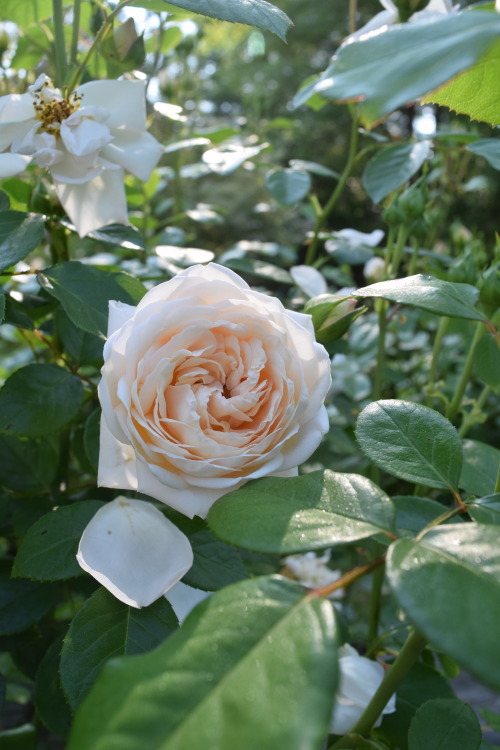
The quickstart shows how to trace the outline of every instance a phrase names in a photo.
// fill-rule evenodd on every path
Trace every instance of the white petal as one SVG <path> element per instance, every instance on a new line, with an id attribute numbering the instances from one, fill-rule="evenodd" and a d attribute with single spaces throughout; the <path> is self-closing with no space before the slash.
<path id="1" fill-rule="evenodd" d="M 112 223 L 128 224 L 123 172 L 119 169 L 115 171 L 106 170 L 100 175 L 89 181 L 82 184 L 67 184 L 55 182 L 55 187 L 59 198 L 65 210 L 81 237 L 95 230 Z"/>
<path id="2" fill-rule="evenodd" d="M 130 305 L 117 301 L 111 300 L 109 303 L 109 312 L 107 336 L 110 336 L 119 329 L 132 317 L 136 310 L 135 306 Z"/>
<path id="3" fill-rule="evenodd" d="M 102 150 L 103 157 L 123 167 L 144 182 L 148 181 L 153 170 L 164 152 L 164 148 L 153 136 L 146 132 L 138 134 L 118 131 L 113 131 L 113 141 L 109 143 Z"/>
<path id="4" fill-rule="evenodd" d="M 33 98 L 28 94 L 21 95 L 8 95 L 0 97 L 0 152 L 8 147 L 19 134 L 21 128 L 23 132 L 27 132 L 32 126 L 35 121 L 35 111 L 33 105 Z"/>
<path id="5" fill-rule="evenodd" d="M 109 128 L 123 128 L 140 132 L 146 130 L 145 81 L 107 80 L 90 82 L 78 87 L 77 93 L 83 94 L 82 107 L 93 106 L 102 108 L 109 112 L 109 119 L 105 122 Z"/>
<path id="6" fill-rule="evenodd" d="M 290 274 L 294 282 L 298 286 L 310 297 L 314 297 L 327 293 L 328 289 L 326 281 L 320 272 L 316 269 L 310 266 L 304 265 L 299 265 L 290 267 Z"/>
<path id="7" fill-rule="evenodd" d="M 337 702 L 334 707 L 329 730 L 330 733 L 338 735 L 343 735 L 349 732 L 353 727 L 361 716 L 364 710 L 364 706 L 345 704 Z"/>
<path id="8" fill-rule="evenodd" d="M 4 179 L 16 175 L 25 170 L 31 161 L 31 157 L 23 155 L 10 153 L 2 153 L 0 156 L 0 179 Z"/>
<path id="9" fill-rule="evenodd" d="M 357 230 L 349 228 L 346 228 L 334 233 L 335 237 L 343 238 L 353 245 L 365 245 L 371 247 L 376 247 L 383 238 L 384 236 L 384 231 L 379 229 L 373 230 L 372 232 L 368 233 L 361 232 Z"/>
<path id="10" fill-rule="evenodd" d="M 101 508 L 86 527 L 80 542 L 77 559 L 81 567 L 88 572 L 117 598 L 124 603 L 138 608 L 148 606 L 176 584 L 191 566 L 193 561 L 193 554 L 188 538 L 157 509 L 147 502 L 119 497 Z"/>
<path id="11" fill-rule="evenodd" d="M 110 431 L 103 412 L 101 417 L 100 430 L 100 449 L 97 484 L 101 487 L 107 487 L 115 489 L 137 490 L 137 478 L 135 454 L 131 446 L 121 443 Z"/>
<path id="12" fill-rule="evenodd" d="M 184 621 L 189 614 L 196 606 L 200 602 L 209 596 L 211 592 L 203 591 L 184 584 L 181 580 L 168 591 L 165 597 L 171 604 L 176 614 L 180 625 Z"/>
<path id="13" fill-rule="evenodd" d="M 104 146 L 112 140 L 112 138 L 109 128 L 105 125 L 88 118 L 79 118 L 79 120 L 72 120 L 69 118 L 61 123 L 60 134 L 62 140 L 69 153 L 79 156 L 96 153 Z"/>

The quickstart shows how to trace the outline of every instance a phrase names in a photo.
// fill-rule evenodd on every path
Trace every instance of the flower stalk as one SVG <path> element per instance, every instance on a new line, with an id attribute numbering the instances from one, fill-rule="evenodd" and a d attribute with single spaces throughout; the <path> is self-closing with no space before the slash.
<path id="1" fill-rule="evenodd" d="M 67 62 L 64 32 L 64 19 L 63 0 L 53 0 L 54 41 L 56 77 L 55 84 L 59 87 L 63 86 L 67 75 Z"/>
<path id="2" fill-rule="evenodd" d="M 463 370 L 453 398 L 448 407 L 446 412 L 446 416 L 450 421 L 454 421 L 459 411 L 462 399 L 469 380 L 474 362 L 475 351 L 480 339 L 487 330 L 481 321 L 476 324 L 476 329 L 471 343 L 469 349 Z"/>

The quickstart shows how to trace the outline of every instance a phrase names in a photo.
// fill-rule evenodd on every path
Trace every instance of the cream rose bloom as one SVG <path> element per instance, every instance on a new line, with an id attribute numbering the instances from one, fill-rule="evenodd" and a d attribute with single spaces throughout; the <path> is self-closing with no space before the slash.
<path id="1" fill-rule="evenodd" d="M 286 310 L 279 300 L 253 290 L 235 273 L 216 264 L 193 266 L 148 292 L 137 307 L 111 301 L 99 395 L 102 407 L 101 434 L 98 485 L 138 491 L 169 505 L 188 516 L 205 516 L 215 500 L 248 480 L 269 475 L 291 477 L 316 448 L 329 427 L 324 400 L 330 385 L 330 360 L 324 348 L 315 341 L 310 316 Z"/>

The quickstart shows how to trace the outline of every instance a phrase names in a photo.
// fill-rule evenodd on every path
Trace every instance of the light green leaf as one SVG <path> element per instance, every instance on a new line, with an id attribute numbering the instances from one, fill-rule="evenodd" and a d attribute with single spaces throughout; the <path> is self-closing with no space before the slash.
<path id="1" fill-rule="evenodd" d="M 500 465 L 500 450 L 488 444 L 473 440 L 468 439 L 463 441 L 463 451 L 464 461 L 459 486 L 468 492 L 479 497 L 489 495 L 494 491 Z"/>
<path id="2" fill-rule="evenodd" d="M 31 24 L 50 18 L 52 15 L 52 4 L 51 0 L 22 0 L 22 3 L 18 0 L 2 0 L 0 7 L 0 21 L 12 21 L 24 28 Z"/>
<path id="3" fill-rule="evenodd" d="M 468 503 L 467 508 L 470 515 L 476 522 L 484 524 L 500 524 L 500 493 L 496 493 Z"/>
<path id="4" fill-rule="evenodd" d="M 326 548 L 335 544 L 346 543 L 371 536 L 384 531 L 392 531 L 394 510 L 389 498 L 384 492 L 368 479 L 356 474 L 345 474 L 327 471 L 309 473 L 295 478 L 266 478 L 249 482 L 235 492 L 225 495 L 212 506 L 207 521 L 214 533 L 226 542 L 256 551 L 286 554 Z"/>
<path id="5" fill-rule="evenodd" d="M 38 275 L 39 282 L 44 290 L 60 301 L 67 315 L 77 327 L 92 334 L 105 338 L 107 334 L 108 308 L 109 299 L 135 305 L 142 297 L 146 291 L 143 285 L 134 277 L 124 273 L 105 271 L 73 261 L 58 264 L 46 269 Z"/>
<path id="6" fill-rule="evenodd" d="M 75 417 L 82 403 L 83 397 L 83 386 L 81 380 L 61 367 L 53 364 L 30 364 L 14 372 L 6 381 L 0 391 L 0 430 L 9 434 L 30 437 L 37 437 L 55 432 Z"/>
<path id="7" fill-rule="evenodd" d="M 273 5 L 263 0 L 177 0 L 173 3 L 169 1 L 169 6 L 173 6 L 221 20 L 254 26 L 263 30 L 272 32 L 285 41 L 287 32 L 292 23 L 285 13 Z"/>
<path id="8" fill-rule="evenodd" d="M 485 316 L 478 310 L 474 306 L 479 296 L 479 290 L 468 284 L 448 282 L 429 276 L 419 274 L 402 279 L 379 282 L 353 292 L 353 296 L 364 298 L 371 297 L 381 297 L 397 303 L 415 306 L 440 315 L 481 321 L 486 320 Z"/>
<path id="9" fill-rule="evenodd" d="M 434 699 L 426 702 L 417 710 L 411 724 L 409 732 L 409 750 L 463 750 L 477 750 L 481 744 L 482 734 L 478 720 L 472 708 L 461 701 L 453 699 Z"/>
<path id="10" fill-rule="evenodd" d="M 62 648 L 60 669 L 62 685 L 73 709 L 77 706 L 94 683 L 98 674 L 104 665 L 110 658 L 122 655 L 141 654 L 150 651 L 157 646 L 177 628 L 177 620 L 169 602 L 163 597 L 145 609 L 136 609 L 116 600 L 105 588 L 100 588 L 88 599 L 72 620 Z"/>
<path id="11" fill-rule="evenodd" d="M 500 139 L 496 138 L 487 138 L 485 139 L 480 139 L 467 146 L 467 150 L 468 150 L 477 155 L 484 157 L 493 168 L 500 169 Z"/>
<path id="12" fill-rule="evenodd" d="M 467 11 L 436 19 L 429 23 L 396 25 L 382 33 L 342 46 L 315 89 L 324 97 L 337 101 L 361 100 L 360 111 L 362 124 L 371 127 L 392 111 L 438 87 L 472 65 L 489 49 L 500 33 L 500 19 L 491 12 Z"/>
<path id="13" fill-rule="evenodd" d="M 281 205 L 288 206 L 292 205 L 296 203 L 306 196 L 310 189 L 312 184 L 311 178 L 308 172 L 296 169 L 276 169 L 267 173 L 265 177 L 265 183 L 267 188 L 270 193 Z"/>
<path id="14" fill-rule="evenodd" d="M 420 141 L 415 143 L 397 143 L 381 150 L 369 161 L 364 171 L 362 179 L 364 187 L 369 196 L 376 204 L 392 192 L 406 183 L 420 168 L 424 162 L 431 155 L 431 147 L 429 141 Z"/>
<path id="15" fill-rule="evenodd" d="M 500 103 L 496 89 L 500 74 L 500 41 L 495 41 L 477 62 L 448 83 L 426 95 L 424 101 L 443 105 L 461 114 L 466 114 L 473 119 L 487 122 L 494 126 L 500 125 Z"/>
<path id="16" fill-rule="evenodd" d="M 224 750 L 278 750 L 320 749 L 326 735 L 337 678 L 336 661 L 336 632 L 333 608 L 329 601 L 303 596 L 300 586 L 280 577 L 252 579 L 223 589 L 202 602 L 184 622 L 182 628 L 151 654 L 131 659 L 116 660 L 105 668 L 76 716 L 67 750 L 106 750 L 122 748 L 125 737 L 127 750 L 185 750 L 197 748 Z"/>
<path id="17" fill-rule="evenodd" d="M 431 487 L 453 489 L 457 488 L 462 462 L 462 447 L 455 429 L 452 424 L 439 413 L 427 407 L 411 402 L 399 400 L 382 400 L 369 404 L 359 415 L 356 427 L 356 437 L 363 451 L 376 466 L 399 478 Z"/>
<path id="18" fill-rule="evenodd" d="M 0 271 L 7 269 L 23 259 L 39 245 L 44 236 L 44 217 L 38 214 L 29 214 L 19 211 L 0 211 Z"/>
<path id="19" fill-rule="evenodd" d="M 500 689 L 500 675 L 497 666 L 500 662 L 500 640 L 498 636 L 498 624 L 500 616 L 500 549 L 498 543 L 498 531 L 496 526 L 464 523 L 432 529 L 421 541 L 400 540 L 390 548 L 387 563 L 388 576 L 397 600 L 417 628 L 435 647 L 453 658 L 478 678 L 496 689 Z"/>
<path id="20" fill-rule="evenodd" d="M 103 501 L 86 500 L 67 506 L 60 507 L 43 516 L 33 524 L 23 539 L 15 560 L 12 572 L 13 577 L 24 577 L 36 580 L 54 580 L 71 578 L 83 574 L 83 571 L 77 563 L 76 556 L 79 540 L 86 526 L 98 509 L 104 505 Z"/>

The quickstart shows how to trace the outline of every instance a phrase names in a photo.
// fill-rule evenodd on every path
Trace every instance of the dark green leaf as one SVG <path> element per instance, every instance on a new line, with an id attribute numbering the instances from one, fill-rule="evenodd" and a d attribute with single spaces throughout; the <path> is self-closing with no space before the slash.
<path id="1" fill-rule="evenodd" d="M 411 402 L 395 400 L 382 400 L 368 405 L 359 415 L 356 430 L 356 437 L 363 451 L 378 467 L 399 478 L 436 488 L 457 488 L 462 462 L 462 447 L 454 426 L 439 413 L 427 407 Z"/>
<path id="2" fill-rule="evenodd" d="M 426 702 L 417 710 L 411 724 L 409 732 L 409 750 L 463 750 L 478 750 L 482 738 L 481 729 L 477 718 L 471 707 L 459 700 L 438 698 Z"/>
<path id="3" fill-rule="evenodd" d="M 480 292 L 474 287 L 468 284 L 447 282 L 433 277 L 418 274 L 407 278 L 381 282 L 376 283 L 353 292 L 353 296 L 365 298 L 370 297 L 381 297 L 398 303 L 412 305 L 440 315 L 475 320 L 485 320 L 484 315 L 474 307 Z"/>
<path id="4" fill-rule="evenodd" d="M 22 726 L 6 730 L 0 731 L 0 745 L 3 750 L 35 750 L 37 746 L 37 733 L 34 724 L 23 724 Z"/>
<path id="5" fill-rule="evenodd" d="M 39 666 L 36 677 L 36 706 L 37 714 L 50 731 L 62 738 L 66 737 L 69 731 L 72 717 L 70 709 L 62 689 L 59 674 L 60 653 L 62 646 L 62 639 L 57 639 L 46 652 Z"/>
<path id="6" fill-rule="evenodd" d="M 0 575 L 0 636 L 23 631 L 39 621 L 53 606 L 59 590 L 52 584 L 35 582 L 23 580 L 10 580 L 8 572 L 3 571 Z"/>
<path id="7" fill-rule="evenodd" d="M 291 285 L 293 282 L 289 273 L 282 268 L 273 264 L 263 261 L 251 258 L 233 258 L 224 263 L 227 267 L 239 273 L 247 274 L 256 278 L 262 280 L 276 284 L 282 284 Z"/>
<path id="8" fill-rule="evenodd" d="M 327 471 L 318 471 L 294 478 L 266 478 L 249 482 L 235 492 L 225 495 L 212 506 L 207 519 L 209 526 L 221 539 L 235 545 L 261 552 L 284 554 L 327 548 L 335 544 L 345 543 L 375 535 L 381 531 L 392 531 L 394 510 L 388 496 L 367 478 L 354 474 L 344 474 Z"/>
<path id="9" fill-rule="evenodd" d="M 13 435 L 36 437 L 48 434 L 57 430 L 72 420 L 80 408 L 83 398 L 83 386 L 80 379 L 59 366 L 51 364 L 30 364 L 16 371 L 9 377 L 0 391 L 0 430 Z"/>
<path id="10" fill-rule="evenodd" d="M 396 532 L 398 536 L 408 536 L 412 537 L 419 533 L 422 529 L 441 515 L 447 509 L 441 504 L 428 498 L 415 496 L 396 496 L 391 498 L 396 508 Z M 454 523 L 460 522 L 460 517 L 456 517 L 450 520 Z"/>
<path id="11" fill-rule="evenodd" d="M 61 679 L 64 690 L 72 706 L 76 707 L 91 687 L 106 661 L 115 656 L 146 653 L 156 647 L 177 628 L 177 620 L 170 604 L 163 597 L 145 609 L 135 609 L 124 604 L 116 599 L 104 588 L 99 588 L 87 601 L 79 611 L 72 621 L 64 641 L 61 657 Z"/>
<path id="12" fill-rule="evenodd" d="M 144 286 L 135 278 L 125 273 L 105 271 L 74 261 L 55 265 L 46 269 L 38 275 L 41 286 L 52 296 L 59 300 L 68 316 L 77 327 L 92 334 L 106 338 L 108 317 L 108 301 L 115 300 L 134 305 L 141 299 L 145 292 Z"/>
<path id="13" fill-rule="evenodd" d="M 0 323 L 4 321 L 5 315 L 5 309 L 6 305 L 5 300 L 5 295 L 3 289 L 4 288 L 0 288 Z"/>
<path id="14" fill-rule="evenodd" d="M 484 524 L 500 524 L 500 493 L 496 493 L 489 496 L 483 497 L 474 502 L 468 503 L 468 511 L 471 516 L 476 522 Z"/>
<path id="15" fill-rule="evenodd" d="M 104 669 L 76 718 L 67 750 L 99 750 L 122 745 L 123 736 L 127 738 L 127 750 L 171 750 L 183 748 L 216 748 L 220 750 L 262 750 L 320 748 L 327 731 L 336 683 L 336 631 L 332 605 L 329 601 L 303 596 L 300 587 L 282 577 L 255 579 L 227 587 L 202 602 L 187 619 L 181 629 L 151 654 L 127 660 L 115 661 Z"/>
<path id="16" fill-rule="evenodd" d="M 58 466 L 58 452 L 51 443 L 45 440 L 30 440 L 17 438 L 13 436 L 0 435 L 0 481 L 6 486 L 15 491 L 26 492 L 47 491 L 55 478 Z"/>
<path id="17" fill-rule="evenodd" d="M 54 316 L 55 328 L 57 334 L 65 351 L 71 356 L 77 366 L 86 365 L 100 365 L 103 355 L 103 342 L 102 338 L 93 335 L 76 326 L 70 319 L 63 309 L 59 308 Z"/>
<path id="18" fill-rule="evenodd" d="M 500 103 L 495 91 L 496 84 L 500 73 L 500 42 L 496 40 L 474 65 L 449 82 L 426 96 L 424 101 L 436 103 L 447 107 L 461 114 L 466 114 L 473 119 L 487 122 L 494 126 L 500 125 Z"/>
<path id="19" fill-rule="evenodd" d="M 397 143 L 381 150 L 369 161 L 364 170 L 362 179 L 364 187 L 369 196 L 376 204 L 392 192 L 406 183 L 420 168 L 424 162 L 432 154 L 429 141 L 420 141 L 415 143 Z"/>
<path id="20" fill-rule="evenodd" d="M 5 270 L 24 258 L 38 246 L 43 239 L 44 233 L 44 217 L 38 214 L 28 214 L 18 211 L 0 211 L 0 271 Z"/>
<path id="21" fill-rule="evenodd" d="M 83 439 L 85 452 L 87 458 L 93 468 L 97 472 L 99 453 L 100 427 L 101 413 L 101 409 L 96 409 L 87 419 L 85 423 Z"/>
<path id="22" fill-rule="evenodd" d="M 480 497 L 488 495 L 494 492 L 500 464 L 500 450 L 488 444 L 473 440 L 468 439 L 463 441 L 463 453 L 464 461 L 459 486 L 469 493 Z"/>
<path id="23" fill-rule="evenodd" d="M 86 526 L 98 509 L 105 504 L 100 501 L 87 500 L 67 506 L 60 507 L 38 519 L 25 536 L 22 542 L 14 563 L 12 573 L 13 577 L 23 577 L 39 580 L 54 580 L 71 578 L 84 573 L 76 561 L 76 555 L 80 538 Z"/>
<path id="24" fill-rule="evenodd" d="M 398 686 L 396 696 L 396 712 L 385 716 L 380 732 L 384 739 L 389 739 L 394 745 L 402 750 L 408 750 L 408 732 L 411 721 L 418 707 L 430 699 L 435 698 L 454 698 L 454 693 L 447 679 L 434 668 L 421 662 L 417 662 Z"/>
<path id="25" fill-rule="evenodd" d="M 387 571 L 389 580 L 399 604 L 426 639 L 480 679 L 496 689 L 500 689 L 500 675 L 497 666 L 500 662 L 500 641 L 497 634 L 497 627 L 500 616 L 500 549 L 498 543 L 498 531 L 496 526 L 475 524 L 452 524 L 429 531 L 420 541 L 401 539 L 390 548 L 387 561 Z"/>
<path id="26" fill-rule="evenodd" d="M 285 13 L 265 0 L 176 0 L 175 4 L 169 1 L 169 6 L 173 6 L 221 20 L 254 26 L 263 30 L 272 32 L 285 41 L 287 30 L 293 24 Z"/>
<path id="27" fill-rule="evenodd" d="M 480 139 L 468 145 L 466 149 L 477 155 L 484 157 L 493 168 L 500 169 L 500 139 L 496 138 L 488 138 L 484 139 Z"/>
<path id="28" fill-rule="evenodd" d="M 276 169 L 267 173 L 265 177 L 265 184 L 271 195 L 281 204 L 285 206 L 290 206 L 296 203 L 306 196 L 310 189 L 312 184 L 311 178 L 308 172 L 296 169 Z"/>
<path id="29" fill-rule="evenodd" d="M 102 228 L 89 234 L 90 237 L 104 243 L 128 249 L 144 250 L 144 240 L 141 233 L 137 229 L 132 226 L 126 226 L 118 224 L 113 224 Z M 178 31 L 176 26 L 173 30 Z"/>
<path id="30" fill-rule="evenodd" d="M 498 342 L 492 334 L 489 333 L 480 339 L 475 350 L 474 361 L 474 369 L 477 376 L 486 384 L 495 389 L 500 386 L 500 348 Z"/>
<path id="31" fill-rule="evenodd" d="M 488 50 L 500 33 L 500 20 L 493 13 L 468 11 L 435 19 L 431 23 L 395 25 L 383 33 L 342 46 L 316 89 L 323 97 L 338 101 L 360 100 L 361 123 L 370 128 L 390 112 L 438 87 L 472 65 Z"/>

